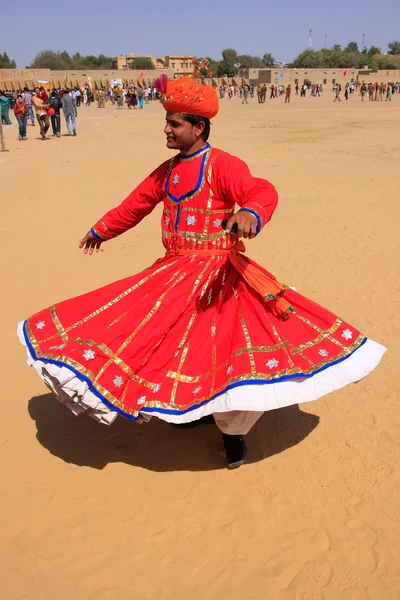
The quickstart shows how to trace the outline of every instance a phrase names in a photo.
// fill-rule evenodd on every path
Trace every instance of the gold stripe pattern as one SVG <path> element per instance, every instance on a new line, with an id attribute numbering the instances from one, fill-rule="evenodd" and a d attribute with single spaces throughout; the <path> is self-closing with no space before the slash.
<path id="1" fill-rule="evenodd" d="M 237 291 L 236 286 L 232 286 L 232 288 L 236 302 L 239 316 L 248 351 L 248 354 L 252 373 L 256 372 L 254 356 L 253 352 L 251 350 L 252 346 L 250 337 L 248 329 L 242 312 L 239 299 L 239 295 Z"/>
<path id="2" fill-rule="evenodd" d="M 75 323 L 65 328 L 65 332 L 69 332 L 73 329 L 85 323 L 99 314 L 105 310 L 106 310 L 118 302 L 122 299 L 127 296 L 140 287 L 157 274 L 168 268 L 177 262 L 177 260 L 164 264 L 153 272 L 143 278 L 138 282 L 126 290 L 98 309 L 97 309 L 91 313 L 86 317 Z M 45 339 L 41 340 L 41 343 L 46 342 L 59 336 L 55 334 Z"/>
<path id="3" fill-rule="evenodd" d="M 68 336 L 59 319 L 56 313 L 55 305 L 54 305 L 50 307 L 50 314 L 54 324 L 57 330 L 58 334 L 64 342 L 68 342 Z"/>

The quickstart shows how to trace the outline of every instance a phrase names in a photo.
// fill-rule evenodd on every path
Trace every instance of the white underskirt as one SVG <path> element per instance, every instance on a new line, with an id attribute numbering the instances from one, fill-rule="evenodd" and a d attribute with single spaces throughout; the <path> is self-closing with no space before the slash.
<path id="1" fill-rule="evenodd" d="M 185 423 L 193 421 L 210 414 L 234 411 L 267 411 L 313 401 L 333 391 L 338 390 L 365 377 L 374 370 L 381 360 L 387 348 L 369 339 L 347 358 L 307 378 L 273 383 L 239 385 L 228 390 L 212 400 L 197 408 L 182 414 L 171 414 L 153 409 L 143 409 L 140 413 L 144 418 L 154 416 L 171 423 Z M 110 425 L 118 415 L 117 411 L 113 410 L 103 403 L 89 388 L 88 384 L 80 379 L 68 368 L 33 359 L 27 347 L 28 358 L 27 363 L 34 367 L 46 384 L 67 407 L 76 415 L 85 412 L 103 424 Z M 23 321 L 17 326 L 20 342 L 26 346 L 23 330 Z"/>

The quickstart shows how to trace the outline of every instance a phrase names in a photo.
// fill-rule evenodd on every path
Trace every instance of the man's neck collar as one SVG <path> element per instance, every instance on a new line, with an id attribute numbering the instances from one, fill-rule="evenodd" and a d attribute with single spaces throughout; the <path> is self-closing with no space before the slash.
<path id="1" fill-rule="evenodd" d="M 182 159 L 189 159 L 197 156 L 204 152 L 210 148 L 210 144 L 209 143 L 205 143 L 199 148 L 193 152 L 187 154 L 183 154 L 181 153 L 177 156 Z"/>

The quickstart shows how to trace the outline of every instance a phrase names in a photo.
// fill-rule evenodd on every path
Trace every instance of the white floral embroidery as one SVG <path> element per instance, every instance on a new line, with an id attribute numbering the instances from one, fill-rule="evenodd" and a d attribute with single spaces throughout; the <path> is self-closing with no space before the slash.
<path id="1" fill-rule="evenodd" d="M 229 376 L 233 371 L 233 365 L 230 365 L 227 370 L 226 372 Z"/>
<path id="2" fill-rule="evenodd" d="M 95 352 L 92 350 L 88 349 L 83 352 L 83 356 L 85 359 L 87 361 L 95 358 Z"/>
<path id="3" fill-rule="evenodd" d="M 44 321 L 40 321 L 36 324 L 36 328 L 41 330 L 42 329 L 45 327 L 45 323 Z"/>
<path id="4" fill-rule="evenodd" d="M 342 332 L 341 336 L 348 340 L 352 339 L 353 333 L 351 330 L 347 329 L 346 329 Z"/>
<path id="5" fill-rule="evenodd" d="M 116 376 L 113 381 L 114 385 L 119 388 L 120 387 L 121 387 L 123 383 L 123 379 L 122 376 Z"/>
<path id="6" fill-rule="evenodd" d="M 170 218 L 167 214 L 165 217 L 165 224 L 168 226 L 170 222 Z"/>
<path id="7" fill-rule="evenodd" d="M 193 225 L 195 224 L 197 219 L 196 218 L 194 215 L 188 215 L 186 220 L 188 225 Z"/>
<path id="8" fill-rule="evenodd" d="M 153 393 L 157 393 L 160 390 L 161 386 L 160 384 L 155 384 L 153 388 Z"/>
<path id="9" fill-rule="evenodd" d="M 178 184 L 180 180 L 178 174 L 175 174 L 172 180 L 172 182 L 174 186 Z"/>
<path id="10" fill-rule="evenodd" d="M 221 226 L 222 222 L 222 220 L 220 219 L 215 219 L 213 222 L 214 229 L 215 228 L 219 228 Z"/>
<path id="11" fill-rule="evenodd" d="M 196 395 L 201 391 L 202 387 L 200 386 L 199 386 L 191 393 L 194 395 Z"/>
<path id="12" fill-rule="evenodd" d="M 279 365 L 279 361 L 275 359 L 271 359 L 266 363 L 266 367 L 267 366 L 271 369 L 278 366 Z"/>
<path id="13" fill-rule="evenodd" d="M 146 396 L 142 396 L 137 400 L 139 401 L 137 401 L 139 405 L 141 405 L 145 403 L 146 401 Z"/>
<path id="14" fill-rule="evenodd" d="M 321 349 L 320 351 L 319 349 L 319 354 L 324 357 L 326 357 L 330 354 L 325 350 Z"/>

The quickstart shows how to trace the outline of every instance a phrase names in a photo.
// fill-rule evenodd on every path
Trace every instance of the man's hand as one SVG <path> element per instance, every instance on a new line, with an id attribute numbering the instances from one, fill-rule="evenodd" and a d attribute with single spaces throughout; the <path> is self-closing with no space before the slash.
<path id="1" fill-rule="evenodd" d="M 251 213 L 246 211 L 237 211 L 229 220 L 225 228 L 225 230 L 228 234 L 231 233 L 232 228 L 235 223 L 237 223 L 237 234 L 239 238 L 247 238 L 251 239 L 255 237 L 257 232 L 257 220 L 255 216 Z"/>
<path id="2" fill-rule="evenodd" d="M 87 254 L 92 255 L 94 250 L 98 253 L 103 242 L 100 240 L 94 237 L 90 230 L 80 242 L 79 245 L 79 249 L 80 249 L 85 246 L 84 253 L 85 254 Z"/>

